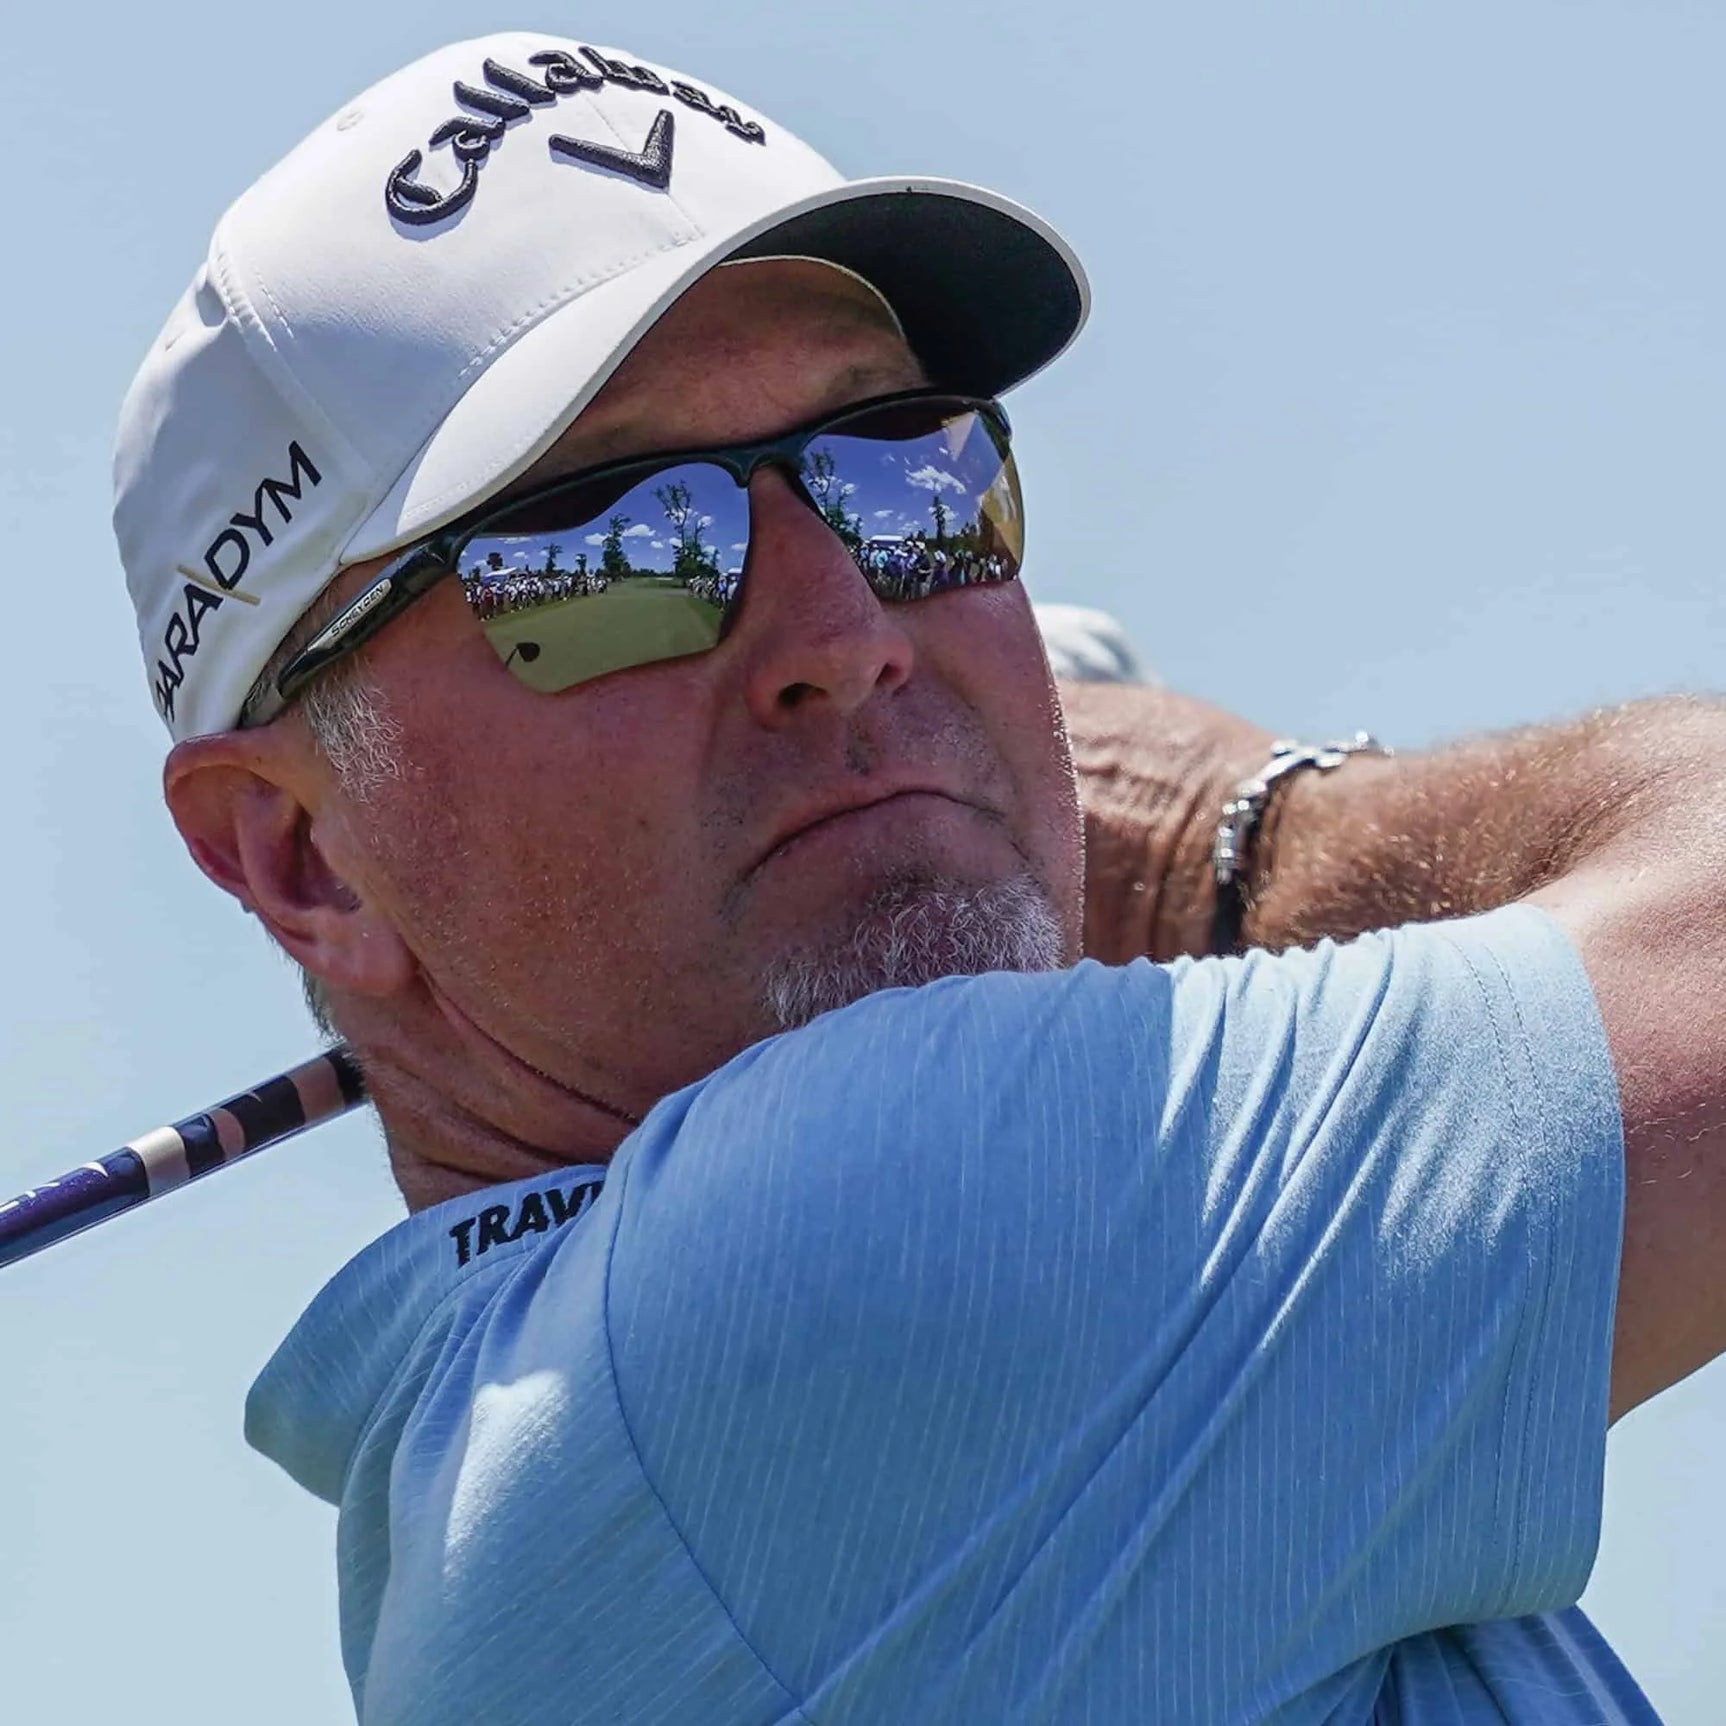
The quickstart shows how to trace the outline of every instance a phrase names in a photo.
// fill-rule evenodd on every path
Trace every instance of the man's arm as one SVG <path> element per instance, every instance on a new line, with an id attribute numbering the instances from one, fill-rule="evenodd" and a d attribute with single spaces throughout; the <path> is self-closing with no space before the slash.
<path id="1" fill-rule="evenodd" d="M 1300 773 L 1280 789 L 1257 847 L 1245 934 L 1255 946 L 1284 947 L 1400 923 L 1466 915 L 1523 898 L 1557 918 L 1583 957 L 1607 1032 L 1623 1104 L 1627 1200 L 1611 1401 L 1615 1418 L 1726 1350 L 1726 704 L 1667 699 L 1420 755 L 1353 759 L 1335 774 Z M 1203 951 L 1210 905 L 1209 850 L 1219 808 L 1238 778 L 1263 764 L 1271 736 L 1185 697 L 1127 687 L 1065 687 L 1090 841 L 1086 930 L 1089 949 L 1107 960 Z"/>
<path id="2" fill-rule="evenodd" d="M 617 1233 L 604 1255 L 607 1346 L 632 1451 L 707 1582 L 766 1666 L 817 1717 L 997 1719 L 1018 1712 L 1127 1719 L 1265 1719 L 1282 1699 L 1419 1630 L 1561 1608 L 1581 1594 L 1597 1535 L 1622 1184 L 1617 1102 L 1602 1029 L 1575 954 L 1552 921 L 1524 911 L 1248 962 L 957 978 L 875 996 L 754 1049 L 654 1113 L 606 1184 Z M 546 1360 L 569 1345 L 557 1298 L 542 1307 Z M 511 1348 L 510 1380 L 532 1380 L 535 1352 Z M 1181 1661 L 1144 1661 L 1144 1648 L 1181 1648 Z"/>

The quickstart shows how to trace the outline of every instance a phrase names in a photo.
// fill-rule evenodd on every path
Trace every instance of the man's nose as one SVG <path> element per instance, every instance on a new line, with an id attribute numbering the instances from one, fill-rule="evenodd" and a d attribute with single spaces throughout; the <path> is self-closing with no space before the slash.
<path id="1" fill-rule="evenodd" d="M 799 711 L 825 706 L 842 715 L 854 712 L 875 694 L 890 694 L 907 682 L 914 664 L 914 649 L 895 608 L 885 608 L 872 591 L 836 530 L 796 493 L 786 476 L 775 470 L 761 470 L 750 484 L 751 534 L 741 605 L 731 639 L 744 658 L 745 700 L 753 716 L 764 726 L 780 726 Z"/>

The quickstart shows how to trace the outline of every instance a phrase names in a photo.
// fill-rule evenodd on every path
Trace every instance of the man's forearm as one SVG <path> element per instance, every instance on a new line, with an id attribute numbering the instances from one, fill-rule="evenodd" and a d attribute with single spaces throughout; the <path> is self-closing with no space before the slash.
<path id="1" fill-rule="evenodd" d="M 1400 923 L 1471 914 L 1520 898 L 1548 884 L 1615 839 L 1641 828 L 1654 846 L 1689 804 L 1706 805 L 1724 721 L 1720 705 L 1681 699 L 1635 704 L 1558 726 L 1536 728 L 1396 758 L 1356 756 L 1334 773 L 1299 772 L 1279 786 L 1254 846 L 1244 930 L 1248 944 L 1278 948 Z M 1265 765 L 1273 735 L 1191 698 L 1131 686 L 1083 685 L 1064 688 L 1088 829 L 1086 950 L 1109 961 L 1206 951 L 1213 896 L 1209 856 L 1221 807 L 1241 778 Z"/>

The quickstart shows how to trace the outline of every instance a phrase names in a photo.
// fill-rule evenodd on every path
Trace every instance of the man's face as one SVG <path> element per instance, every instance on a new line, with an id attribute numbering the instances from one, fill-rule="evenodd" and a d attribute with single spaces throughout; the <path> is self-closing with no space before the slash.
<path id="1" fill-rule="evenodd" d="M 837 538 L 774 470 L 751 483 L 752 532 L 739 612 L 715 651 L 602 677 L 552 697 L 527 691 L 502 667 L 471 618 L 458 583 L 448 580 L 367 650 L 366 672 L 399 729 L 402 777 L 382 783 L 353 815 L 365 847 L 363 891 L 386 912 L 415 954 L 430 999 L 545 1074 L 634 1113 L 785 1024 L 878 987 L 955 971 L 1062 964 L 1076 956 L 1081 894 L 1080 824 L 1063 728 L 1028 603 L 1017 583 L 883 607 Z M 666 315 L 523 485 L 631 454 L 768 437 L 844 405 L 922 383 L 920 367 L 872 295 L 824 266 L 776 261 L 713 271 Z"/>

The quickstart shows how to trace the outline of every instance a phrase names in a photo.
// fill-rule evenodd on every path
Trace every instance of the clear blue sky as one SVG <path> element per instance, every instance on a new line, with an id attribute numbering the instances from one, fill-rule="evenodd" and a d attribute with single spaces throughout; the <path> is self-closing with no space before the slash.
<path id="1" fill-rule="evenodd" d="M 1035 206 L 1071 237 L 1094 276 L 1096 316 L 1075 352 L 1015 398 L 1037 593 L 1114 608 L 1167 679 L 1280 729 L 1319 735 L 1366 725 L 1407 746 L 1672 688 L 1719 689 L 1726 638 L 1721 453 L 1726 446 L 1726 229 L 1720 221 L 1726 11 L 1672 0 L 1446 0 L 1445 5 L 1072 5 L 879 0 L 850 10 L 759 0 L 504 9 L 490 0 L 380 8 L 323 0 L 253 10 L 181 1 L 62 10 L 26 0 L 5 13 L 6 257 L 0 277 L 0 507 L 12 594 L 0 697 L 10 740 L 4 857 L 9 985 L 0 1001 L 0 1185 L 10 1192 L 277 1070 L 313 1045 L 288 968 L 186 862 L 158 801 L 163 738 L 149 703 L 107 521 L 107 460 L 117 400 L 232 195 L 346 96 L 424 49 L 490 28 L 537 24 L 663 60 L 759 105 L 855 173 L 925 170 L 985 181 Z M 313 1726 L 351 1718 L 335 1642 L 331 1517 L 244 1449 L 239 1408 L 251 1376 L 320 1281 L 398 1214 L 369 1125 L 348 1122 L 0 1276 L 3 1523 L 0 1630 L 9 1719 Z M 1726 1368 L 1714 1368 L 1628 1421 L 1612 1442 L 1606 1537 L 1589 1603 L 1672 1723 L 1717 1726 L 1726 1685 Z"/>

